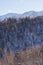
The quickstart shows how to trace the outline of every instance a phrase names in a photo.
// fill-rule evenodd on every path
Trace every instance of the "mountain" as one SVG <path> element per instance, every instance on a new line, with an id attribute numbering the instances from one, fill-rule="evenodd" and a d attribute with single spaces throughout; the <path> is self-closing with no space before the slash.
<path id="1" fill-rule="evenodd" d="M 32 11 L 28 11 L 30 12 L 26 12 L 22 14 L 13 13 L 9 13 L 2 16 L 0 16 L 0 20 L 3 20 L 7 18 L 19 18 L 28 17 L 33 18 L 39 16 L 43 16 L 43 11 L 38 12 Z"/>
<path id="2" fill-rule="evenodd" d="M 13 13 L 9 13 L 7 14 L 6 14 L 2 16 L 0 16 L 0 20 L 3 20 L 7 18 L 15 18 L 21 16 L 19 14 Z"/>
<path id="3" fill-rule="evenodd" d="M 24 17 L 28 16 L 27 17 L 29 16 L 31 18 L 39 16 L 43 16 L 43 11 L 38 12 L 32 11 L 28 11 L 30 12 L 25 12 L 25 13 L 21 15 Z"/>

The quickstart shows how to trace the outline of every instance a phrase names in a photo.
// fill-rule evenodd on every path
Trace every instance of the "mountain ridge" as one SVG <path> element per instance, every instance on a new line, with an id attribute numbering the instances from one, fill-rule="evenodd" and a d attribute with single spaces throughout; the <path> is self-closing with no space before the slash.
<path id="1" fill-rule="evenodd" d="M 22 14 L 12 13 L 8 13 L 4 15 L 0 16 L 0 20 L 3 20 L 7 18 L 21 18 L 28 17 L 33 18 L 39 16 L 43 16 L 43 11 L 35 12 L 37 11 L 27 11 L 29 12 L 25 12 Z"/>

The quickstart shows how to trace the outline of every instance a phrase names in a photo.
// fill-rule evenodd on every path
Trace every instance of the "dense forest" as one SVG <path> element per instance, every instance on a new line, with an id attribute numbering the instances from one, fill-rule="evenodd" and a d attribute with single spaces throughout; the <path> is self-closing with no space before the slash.
<path id="1" fill-rule="evenodd" d="M 33 49 L 36 48 L 37 45 L 38 49 L 40 49 L 39 47 L 41 47 L 41 50 L 43 45 L 43 16 L 40 17 L 36 17 L 36 18 L 29 18 L 29 17 L 26 17 L 26 18 L 19 18 L 19 19 L 15 19 L 15 18 L 9 18 L 2 21 L 0 21 L 0 58 L 6 57 L 4 56 L 5 53 L 15 54 L 15 56 L 17 56 L 18 59 L 20 59 L 20 57 L 19 57 L 20 55 L 19 56 L 17 52 L 19 52 L 19 53 L 22 52 L 21 54 L 24 53 L 24 55 L 27 53 L 25 51 L 28 49 L 28 52 L 32 47 Z M 23 64 L 16 64 L 14 63 L 14 65 L 23 65 Z M 36 53 L 36 57 L 38 52 L 35 52 Z M 13 65 L 13 64 L 8 64 L 8 65 Z M 29 65 L 29 64 L 24 64 L 24 65 Z M 36 65 L 39 65 L 39 64 L 36 64 Z M 42 65 L 41 63 L 40 65 Z M 24 60 L 21 60 L 24 61 Z M 20 61 L 20 62 L 23 63 Z M 33 53 L 33 51 L 32 52 Z M 19 62 L 19 60 L 18 61 Z M 35 51 L 35 50 L 34 50 Z M 25 53 L 24 53 L 25 52 Z M 31 53 L 30 53 L 31 54 Z M 27 57 L 27 56 L 26 57 Z M 32 57 L 33 57 L 33 56 Z M 40 57 L 40 56 L 39 56 Z M 11 59 L 11 58 L 10 58 Z M 28 62 L 28 61 L 27 62 Z M 16 62 L 17 63 L 17 62 Z M 34 63 L 34 62 L 33 62 Z M 3 65 L 3 64 L 2 64 Z M 31 65 L 31 64 L 30 64 Z M 35 65 L 35 64 L 34 64 Z"/>

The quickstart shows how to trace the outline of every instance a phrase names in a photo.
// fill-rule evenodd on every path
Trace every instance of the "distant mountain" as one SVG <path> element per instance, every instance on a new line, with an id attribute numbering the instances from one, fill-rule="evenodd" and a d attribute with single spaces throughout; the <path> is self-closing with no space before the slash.
<path id="1" fill-rule="evenodd" d="M 26 12 L 22 14 L 13 13 L 9 13 L 2 16 L 0 16 L 0 20 L 3 20 L 7 18 L 18 18 L 29 17 L 31 18 L 39 16 L 43 16 L 43 11 L 38 12 L 32 11 L 28 11 L 30 12 Z"/>
<path id="2" fill-rule="evenodd" d="M 27 17 L 29 16 L 30 18 L 39 16 L 43 16 L 43 11 L 38 12 L 32 11 L 28 11 L 30 12 L 25 12 L 25 13 L 21 15 L 24 17 L 28 16 Z"/>
<path id="3" fill-rule="evenodd" d="M 0 16 L 0 20 L 3 20 L 7 18 L 15 18 L 21 16 L 19 14 L 13 13 L 9 13 L 7 14 L 6 14 L 2 16 Z"/>

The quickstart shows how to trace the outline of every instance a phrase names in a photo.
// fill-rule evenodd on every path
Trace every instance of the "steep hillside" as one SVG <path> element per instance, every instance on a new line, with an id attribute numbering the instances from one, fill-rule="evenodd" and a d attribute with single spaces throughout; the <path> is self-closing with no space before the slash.
<path id="1" fill-rule="evenodd" d="M 40 48 L 39 50 L 36 49 L 36 52 L 37 52 L 35 56 L 35 57 L 41 48 L 42 45 L 43 45 L 43 17 L 42 16 L 40 17 L 33 18 L 31 19 L 31 18 L 22 18 L 17 20 L 17 19 L 14 19 L 14 18 L 9 18 L 2 21 L 0 21 L 0 63 L 2 63 L 3 62 L 3 64 L 0 64 L 0 65 L 3 65 L 5 61 L 7 61 L 5 65 L 29 65 L 30 61 L 31 58 L 27 58 L 27 56 L 26 57 L 24 57 L 26 53 L 27 52 L 27 54 L 30 57 L 30 55 L 28 53 L 30 53 L 30 52 L 28 52 L 29 50 L 31 50 L 31 47 L 33 51 L 31 52 L 32 54 L 31 55 L 35 52 L 35 51 L 34 49 L 36 46 L 39 46 Z M 16 59 L 16 61 L 13 60 L 13 56 L 16 55 L 18 59 L 18 60 Z M 21 63 L 24 63 L 24 64 L 16 64 L 15 63 L 13 64 L 13 62 L 16 62 L 17 61 L 18 62 L 20 61 Z M 22 61 L 21 60 L 19 60 L 19 58 L 24 58 L 24 60 L 22 59 Z M 11 61 L 12 62 L 12 64 L 9 64 L 9 61 Z M 20 57 L 19 56 L 17 52 L 19 52 L 20 53 Z M 9 61 L 6 59 L 8 57 L 9 58 Z M 39 64 L 36 63 L 36 64 L 33 65 L 39 65 Z M 3 58 L 5 61 L 2 61 Z M 40 61 L 41 62 L 39 58 L 38 61 Z M 21 57 L 22 54 L 24 55 Z M 25 61 L 28 63 L 26 64 Z M 33 58 L 36 59 L 36 57 Z M 27 60 L 25 60 L 27 58 Z M 30 65 L 32 65 L 31 63 Z M 42 65 L 41 63 L 40 65 Z M 27 50 L 28 47 L 28 50 Z M 9 56 L 12 55 L 12 56 Z M 7 55 L 8 54 L 8 56 Z M 9 54 L 11 54 L 9 55 Z M 27 51 L 26 50 L 27 50 Z M 17 54 L 16 54 L 17 53 Z M 32 56 L 33 57 L 33 56 Z M 38 56 L 37 57 L 38 57 Z M 40 57 L 40 56 L 39 56 Z M 15 58 L 14 58 L 15 59 Z M 32 61 L 33 62 L 33 61 Z M 8 63 L 8 64 L 7 63 Z"/>

